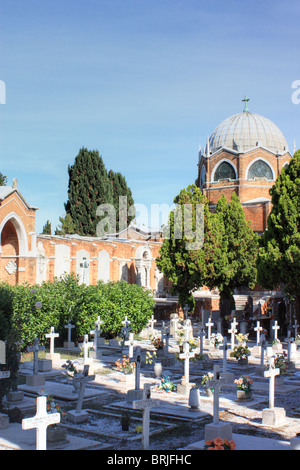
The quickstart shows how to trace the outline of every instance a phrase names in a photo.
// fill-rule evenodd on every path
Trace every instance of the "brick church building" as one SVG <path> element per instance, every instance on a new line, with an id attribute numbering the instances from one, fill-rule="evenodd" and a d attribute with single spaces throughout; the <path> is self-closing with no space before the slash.
<path id="1" fill-rule="evenodd" d="M 251 221 L 251 225 L 254 231 L 261 233 L 267 228 L 267 219 L 271 210 L 271 198 L 269 192 L 284 166 L 289 164 L 291 157 L 285 137 L 277 126 L 267 118 L 259 114 L 249 112 L 248 107 L 249 98 L 244 97 L 245 107 L 242 112 L 229 117 L 220 123 L 213 132 L 207 141 L 205 149 L 199 151 L 198 174 L 197 184 L 208 198 L 210 209 L 213 211 L 220 197 L 223 193 L 229 201 L 233 192 L 237 194 L 242 204 L 246 219 Z"/>
<path id="2" fill-rule="evenodd" d="M 78 274 L 81 282 L 88 284 L 95 284 L 100 280 L 105 282 L 123 280 L 138 284 L 155 292 L 158 297 L 163 297 L 170 284 L 157 269 L 155 261 L 163 241 L 158 231 L 140 229 L 133 225 L 121 233 L 102 238 L 73 235 L 62 236 L 39 234 L 35 233 L 35 216 L 37 208 L 30 206 L 19 190 L 16 178 L 11 186 L 0 186 L 0 282 L 7 282 L 12 285 L 27 282 L 32 285 L 72 272 Z M 199 152 L 197 183 L 207 197 L 212 211 L 223 193 L 229 201 L 234 190 L 239 196 L 247 219 L 251 221 L 253 230 L 261 234 L 267 227 L 267 218 L 271 209 L 271 202 L 269 191 L 284 166 L 289 164 L 291 158 L 286 141 L 282 133 L 275 124 L 265 117 L 248 111 L 248 98 L 244 98 L 245 108 L 242 112 L 229 117 L 219 124 L 208 139 L 204 150 Z M 218 296 L 212 293 L 209 302 L 211 310 L 216 305 Z M 207 307 L 208 298 L 204 288 L 202 292 L 205 298 L 203 302 Z"/>

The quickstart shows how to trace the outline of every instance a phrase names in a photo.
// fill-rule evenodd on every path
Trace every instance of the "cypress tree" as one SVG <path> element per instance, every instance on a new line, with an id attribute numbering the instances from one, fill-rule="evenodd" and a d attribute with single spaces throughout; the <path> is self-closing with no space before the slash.
<path id="1" fill-rule="evenodd" d="M 264 233 L 258 257 L 258 281 L 261 286 L 267 289 L 272 289 L 283 285 L 284 291 L 295 299 L 296 303 L 296 309 L 297 321 L 300 322 L 300 208 L 300 150 L 297 150 L 292 158 L 288 167 L 282 169 L 280 174 L 270 192 L 272 199 L 272 209 L 268 219 L 268 230 Z"/>
<path id="2" fill-rule="evenodd" d="M 96 214 L 97 208 L 102 204 L 113 204 L 113 193 L 112 184 L 108 177 L 107 171 L 102 158 L 97 150 L 90 151 L 83 147 L 79 152 L 75 159 L 74 165 L 68 167 L 69 180 L 68 191 L 68 200 L 65 205 L 66 213 L 70 215 L 72 219 L 75 233 L 85 236 L 95 236 L 98 223 L 100 219 Z"/>
<path id="3" fill-rule="evenodd" d="M 116 227 L 117 233 L 126 227 L 127 227 L 134 218 L 135 214 L 132 214 L 133 209 L 129 210 L 134 204 L 132 193 L 130 189 L 127 185 L 125 177 L 119 172 L 113 172 L 111 169 L 108 174 L 110 180 L 112 184 L 113 192 L 113 203 L 115 208 L 116 214 Z M 120 197 L 126 197 L 125 203 L 126 201 L 126 205 L 120 201 Z M 121 221 L 119 220 L 121 215 Z"/>

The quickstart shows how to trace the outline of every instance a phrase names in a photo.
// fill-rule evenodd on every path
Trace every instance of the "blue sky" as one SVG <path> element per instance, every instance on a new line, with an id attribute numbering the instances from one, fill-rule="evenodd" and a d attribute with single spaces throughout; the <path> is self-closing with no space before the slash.
<path id="1" fill-rule="evenodd" d="M 8 177 L 8 185 L 16 176 L 21 191 L 28 203 L 39 208 L 36 218 L 36 231 L 40 232 L 47 219 L 51 220 L 53 232 L 64 212 L 64 204 L 67 200 L 68 165 L 73 163 L 80 148 L 98 149 L 107 168 L 123 173 L 137 203 L 146 205 L 149 209 L 151 204 L 170 204 L 181 189 L 194 182 L 197 176 L 198 149 L 221 121 L 231 115 L 242 111 L 244 94 L 250 98 L 249 110 L 267 116 L 283 131 L 292 152 L 294 139 L 300 148 L 300 106 L 292 103 L 292 82 L 300 79 L 300 39 L 299 28 L 300 2 L 296 0 L 250 1 L 152 0 L 0 0 L 0 79 L 6 84 L 6 103 L 0 105 L 0 171 Z"/>

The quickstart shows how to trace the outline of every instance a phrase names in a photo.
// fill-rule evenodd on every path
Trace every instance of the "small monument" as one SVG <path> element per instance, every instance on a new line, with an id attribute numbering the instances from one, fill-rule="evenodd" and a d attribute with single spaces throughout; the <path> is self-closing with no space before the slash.
<path id="1" fill-rule="evenodd" d="M 264 372 L 265 377 L 269 378 L 269 408 L 263 409 L 262 412 L 262 424 L 268 426 L 278 426 L 284 424 L 286 417 L 286 413 L 284 408 L 275 408 L 275 376 L 280 375 L 280 369 L 275 367 L 275 360 L 274 356 L 269 358 L 269 369 Z"/>

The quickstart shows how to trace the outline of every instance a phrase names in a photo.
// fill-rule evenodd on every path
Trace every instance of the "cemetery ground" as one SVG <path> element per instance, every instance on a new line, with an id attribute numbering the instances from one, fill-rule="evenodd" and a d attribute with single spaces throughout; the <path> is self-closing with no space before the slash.
<path id="1" fill-rule="evenodd" d="M 253 339 L 246 343 L 251 353 L 246 364 L 241 364 L 230 355 L 231 347 L 224 351 L 215 347 L 206 338 L 201 345 L 205 360 L 196 360 L 192 357 L 185 361 L 184 352 L 180 354 L 178 342 L 174 336 L 167 336 L 167 352 L 164 333 L 165 325 L 156 324 L 155 329 L 145 328 L 141 335 L 125 346 L 117 342 L 97 345 L 97 355 L 89 343 L 88 353 L 83 356 L 81 348 L 52 348 L 52 364 L 49 366 L 49 349 L 39 351 L 38 356 L 41 368 L 38 372 L 40 383 L 32 382 L 33 352 L 23 354 L 20 365 L 17 391 L 20 395 L 15 402 L 6 397 L 6 408 L 10 422 L 0 423 L 0 450 L 36 450 L 36 429 L 22 429 L 22 421 L 35 416 L 38 396 L 44 395 L 64 413 L 59 423 L 47 427 L 66 431 L 65 435 L 55 440 L 47 439 L 47 450 L 79 450 L 138 451 L 144 448 L 154 452 L 159 451 L 189 452 L 204 449 L 207 426 L 216 420 L 213 396 L 208 396 L 205 387 L 201 385 L 202 377 L 218 366 L 221 379 L 227 377 L 221 384 L 218 402 L 217 426 L 229 423 L 237 450 L 290 450 L 292 441 L 300 431 L 300 351 L 296 350 L 289 364 L 290 368 L 279 384 L 275 383 L 274 398 L 276 409 L 284 410 L 284 417 L 274 424 L 264 421 L 263 414 L 270 404 L 270 380 L 264 374 L 267 351 Z M 150 335 L 161 337 L 165 347 L 161 352 L 162 372 L 159 377 L 154 371 L 154 364 L 146 364 L 147 352 L 153 353 L 156 349 L 150 339 Z M 69 359 L 81 373 L 87 365 L 86 381 L 80 390 L 75 391 L 74 382 L 63 366 Z M 252 398 L 238 401 L 235 380 L 245 375 L 252 379 Z M 121 362 L 124 355 L 137 365 L 132 374 L 125 374 L 116 369 L 116 361 Z M 194 384 L 200 389 L 200 401 L 194 408 L 190 401 L 190 389 Z M 153 401 L 146 415 L 142 401 L 143 395 L 149 388 Z M 198 344 L 190 356 L 200 353 L 199 325 L 193 325 L 193 336 Z M 122 423 L 129 417 L 129 430 L 122 430 Z M 288 342 L 282 340 L 280 353 L 287 350 Z M 147 416 L 149 420 L 149 433 L 146 437 Z M 275 348 L 270 354 L 270 342 L 268 355 L 279 353 Z M 80 394 L 83 398 L 78 406 Z"/>

